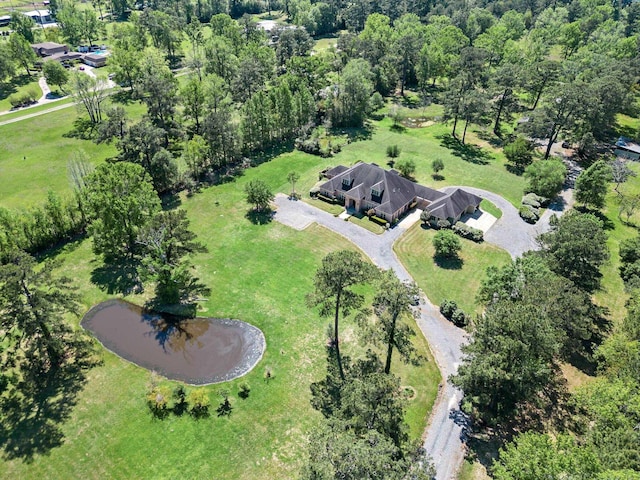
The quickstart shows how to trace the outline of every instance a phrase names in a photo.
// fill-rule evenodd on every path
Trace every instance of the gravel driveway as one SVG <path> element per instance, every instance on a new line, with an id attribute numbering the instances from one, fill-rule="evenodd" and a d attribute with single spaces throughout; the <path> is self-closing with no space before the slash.
<path id="1" fill-rule="evenodd" d="M 315 222 L 345 237 L 361 249 L 378 266 L 385 269 L 393 269 L 401 280 L 413 280 L 396 257 L 392 247 L 394 242 L 414 223 L 419 220 L 420 211 L 414 212 L 406 217 L 395 227 L 378 236 L 354 224 L 336 217 L 313 206 L 298 200 L 291 200 L 283 194 L 277 194 L 275 200 L 277 208 L 274 220 L 300 230 Z M 464 429 L 467 425 L 467 420 L 458 407 L 463 394 L 446 381 L 441 388 L 438 398 L 432 411 L 430 421 L 425 433 L 424 445 L 427 452 L 433 457 L 438 479 L 448 480 L 454 477 L 464 457 Z M 437 308 L 423 294 L 423 302 L 419 308 L 417 323 L 429 344 L 433 355 L 445 380 L 450 375 L 456 372 L 462 358 L 460 347 L 465 341 L 466 335 L 464 331 L 456 327 L 441 316 Z"/>
<path id="2" fill-rule="evenodd" d="M 448 377 L 456 372 L 463 358 L 461 347 L 466 341 L 466 333 L 441 316 L 437 307 L 431 303 L 423 292 L 423 302 L 420 306 L 417 324 L 428 341 L 434 357 L 445 380 L 435 404 L 425 433 L 424 448 L 432 456 L 439 480 L 454 479 L 464 457 L 465 430 L 468 426 L 468 419 L 459 409 L 462 393 L 447 381 Z M 275 200 L 277 207 L 275 220 L 301 231 L 315 222 L 345 237 L 361 249 L 378 266 L 385 269 L 393 269 L 401 280 L 413 280 L 397 258 L 392 248 L 395 241 L 412 225 L 419 220 L 420 210 L 415 211 L 403 219 L 397 226 L 378 235 L 299 200 L 292 200 L 282 194 L 277 194 Z M 559 199 L 547 209 L 536 225 L 530 225 L 521 219 L 516 208 L 501 196 L 481 189 L 466 187 L 446 187 L 443 191 L 462 188 L 494 203 L 502 212 L 502 216 L 485 234 L 485 240 L 508 251 L 514 259 L 526 251 L 539 248 L 536 239 L 538 235 L 549 230 L 549 220 L 552 214 L 561 214 L 573 204 L 572 191 L 569 186 L 563 191 Z"/>

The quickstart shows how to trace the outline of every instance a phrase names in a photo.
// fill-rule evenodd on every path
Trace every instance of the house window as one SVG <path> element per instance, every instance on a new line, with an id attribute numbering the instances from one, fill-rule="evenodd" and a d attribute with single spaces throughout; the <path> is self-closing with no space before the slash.
<path id="1" fill-rule="evenodd" d="M 378 190 L 374 188 L 372 188 L 371 191 L 371 195 L 376 197 L 380 197 L 381 196 L 381 192 Z"/>
<path id="2" fill-rule="evenodd" d="M 346 177 L 342 179 L 342 185 L 345 186 L 349 186 L 351 182 L 349 178 Z"/>

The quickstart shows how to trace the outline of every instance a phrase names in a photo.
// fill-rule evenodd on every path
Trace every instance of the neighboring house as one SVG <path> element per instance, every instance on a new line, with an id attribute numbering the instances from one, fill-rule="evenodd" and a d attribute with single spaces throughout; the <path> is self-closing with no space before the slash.
<path id="1" fill-rule="evenodd" d="M 629 160 L 633 160 L 638 161 L 640 158 L 640 147 L 637 143 L 632 140 L 625 137 L 620 137 L 616 143 L 614 153 L 616 157 Z"/>
<path id="2" fill-rule="evenodd" d="M 97 68 L 105 66 L 107 61 L 107 56 L 101 55 L 90 53 L 92 54 L 87 54 L 83 55 L 82 59 L 83 63 L 93 67 Z"/>
<path id="3" fill-rule="evenodd" d="M 471 213 L 478 208 L 481 198 L 459 189 L 447 194 L 415 183 L 401 176 L 394 170 L 386 170 L 375 164 L 358 163 L 351 167 L 337 166 L 323 173 L 328 181 L 318 187 L 319 193 L 324 196 L 342 202 L 346 208 L 366 212 L 373 209 L 376 216 L 392 223 L 413 206 L 429 210 L 434 217 L 456 223 L 464 213 Z"/>
<path id="4" fill-rule="evenodd" d="M 67 53 L 68 49 L 67 45 L 60 44 L 52 42 L 45 42 L 41 43 L 32 44 L 31 46 L 35 53 L 40 57 L 45 57 L 50 56 L 61 53 Z"/>
<path id="5" fill-rule="evenodd" d="M 24 15 L 28 16 L 33 19 L 36 24 L 41 25 L 56 24 L 52 17 L 50 11 L 46 9 L 43 10 L 37 10 L 22 12 Z"/>
<path id="6" fill-rule="evenodd" d="M 0 16 L 0 27 L 4 27 L 9 25 L 11 20 L 11 17 L 8 15 L 2 15 L 4 16 Z"/>

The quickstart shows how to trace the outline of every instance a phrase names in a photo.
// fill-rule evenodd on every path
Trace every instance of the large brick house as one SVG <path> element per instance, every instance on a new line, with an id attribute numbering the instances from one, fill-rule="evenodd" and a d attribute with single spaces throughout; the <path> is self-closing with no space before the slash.
<path id="1" fill-rule="evenodd" d="M 460 189 L 445 193 L 415 183 L 401 176 L 394 170 L 386 170 L 374 163 L 370 164 L 360 162 L 351 167 L 338 166 L 328 170 L 324 174 L 328 181 L 319 186 L 318 191 L 322 196 L 339 201 L 348 209 L 364 212 L 374 210 L 376 216 L 392 223 L 414 206 L 428 210 L 434 217 L 456 223 L 464 213 L 471 213 L 477 209 L 482 199 L 477 196 Z"/>

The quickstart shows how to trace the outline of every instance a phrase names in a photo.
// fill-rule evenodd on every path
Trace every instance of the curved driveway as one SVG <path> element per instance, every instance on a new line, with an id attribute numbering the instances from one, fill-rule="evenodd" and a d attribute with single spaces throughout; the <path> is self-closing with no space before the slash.
<path id="1" fill-rule="evenodd" d="M 277 194 L 275 200 L 277 207 L 275 219 L 284 224 L 300 230 L 315 222 L 345 237 L 361 249 L 378 266 L 385 269 L 393 269 L 401 280 L 412 280 L 409 274 L 396 257 L 392 247 L 393 243 L 414 223 L 419 220 L 419 211 L 409 215 L 394 228 L 381 235 L 374 234 L 352 223 L 341 219 L 301 201 L 290 200 L 284 194 Z M 464 457 L 463 430 L 466 424 L 466 418 L 459 410 L 459 404 L 462 397 L 462 393 L 446 381 L 442 387 L 433 409 L 424 442 L 425 449 L 433 458 L 439 480 L 453 479 Z M 465 341 L 466 335 L 464 331 L 454 326 L 440 315 L 438 309 L 427 300 L 420 305 L 417 324 L 428 341 L 432 352 L 444 378 L 456 372 L 462 358 L 460 347 Z"/>
<path id="2" fill-rule="evenodd" d="M 547 232 L 550 228 L 549 220 L 553 214 L 561 215 L 573 203 L 572 190 L 568 188 L 562 191 L 558 199 L 547 208 L 537 223 L 532 225 L 525 222 L 520 218 L 518 211 L 510 202 L 495 193 L 472 187 L 463 186 L 459 187 L 452 186 L 441 189 L 446 192 L 456 188 L 461 188 L 493 203 L 502 211 L 502 215 L 484 236 L 484 240 L 502 248 L 511 254 L 512 258 L 520 257 L 526 251 L 539 249 L 539 245 L 536 239 L 540 234 Z"/>
<path id="3" fill-rule="evenodd" d="M 455 373 L 463 357 L 460 347 L 466 342 L 466 333 L 441 316 L 437 307 L 432 304 L 423 292 L 423 302 L 420 306 L 417 323 L 428 342 L 445 381 L 441 386 L 439 395 L 433 408 L 430 420 L 425 433 L 424 446 L 428 454 L 433 458 L 438 480 L 454 479 L 464 457 L 465 429 L 468 425 L 468 418 L 458 409 L 463 394 L 448 381 L 448 377 Z M 275 200 L 277 207 L 275 220 L 302 231 L 312 223 L 317 223 L 345 237 L 361 249 L 378 266 L 385 269 L 393 269 L 401 280 L 413 280 L 393 251 L 393 244 L 409 227 L 419 220 L 420 210 L 415 211 L 406 217 L 394 228 L 381 235 L 374 234 L 358 226 L 301 201 L 292 200 L 282 194 L 277 194 Z M 502 211 L 502 216 L 485 235 L 485 240 L 507 250 L 514 259 L 529 250 L 538 248 L 536 237 L 549 229 L 549 219 L 553 213 L 561 214 L 572 201 L 572 189 L 567 189 L 562 192 L 560 199 L 549 207 L 536 225 L 527 224 L 519 217 L 518 210 L 504 198 L 491 192 L 471 187 L 460 187 L 492 202 Z M 457 187 L 446 187 L 445 191 Z"/>

